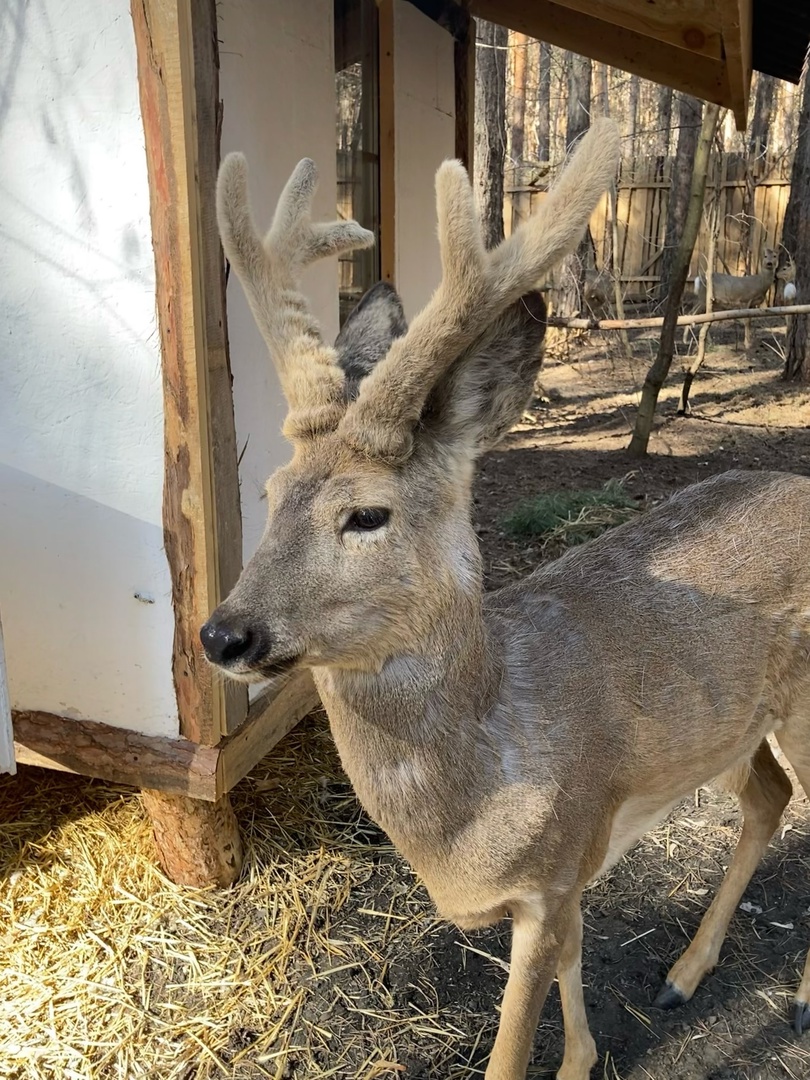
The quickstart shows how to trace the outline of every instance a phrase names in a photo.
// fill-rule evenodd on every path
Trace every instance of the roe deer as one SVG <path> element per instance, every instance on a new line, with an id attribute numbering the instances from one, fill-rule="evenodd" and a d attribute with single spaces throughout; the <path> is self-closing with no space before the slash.
<path id="1" fill-rule="evenodd" d="M 492 252 L 484 249 L 469 181 L 460 163 L 446 162 L 436 174 L 443 281 L 408 329 L 393 289 L 377 285 L 348 321 L 333 349 L 324 344 L 297 288 L 300 271 L 316 257 L 372 242 L 356 223 L 311 224 L 309 210 L 315 179 L 312 162 L 300 162 L 281 196 L 269 233 L 261 240 L 249 209 L 245 160 L 237 154 L 223 160 L 218 187 L 218 213 L 225 254 L 240 279 L 278 370 L 291 409 L 284 426 L 295 453 L 267 482 L 268 526 L 239 581 L 200 632 L 208 659 L 234 678 L 260 681 L 303 664 L 312 669 L 343 764 L 361 802 L 415 868 L 443 916 L 463 927 L 483 927 L 510 915 L 513 922 L 511 964 L 487 1080 L 523 1080 L 541 1010 L 555 972 L 560 984 L 566 1041 L 560 1080 L 586 1080 L 598 1056 L 587 1023 L 581 979 L 581 893 L 684 795 L 726 770 L 740 796 L 746 821 L 731 867 L 692 944 L 671 971 L 659 1004 L 684 1002 L 716 961 L 728 923 L 789 798 L 790 787 L 765 738 L 773 730 L 805 787 L 810 791 L 810 568 L 805 549 L 810 530 L 810 480 L 776 474 L 728 474 L 699 485 L 499 592 L 484 596 L 479 545 L 470 518 L 474 461 L 519 419 L 540 363 L 544 308 L 538 297 L 523 298 L 551 263 L 575 249 L 598 197 L 612 180 L 618 163 L 618 134 L 611 120 L 598 120 L 537 214 Z M 797 995 L 795 1027 L 810 1027 L 810 964 Z"/>
<path id="2" fill-rule="evenodd" d="M 767 247 L 763 250 L 762 269 L 758 274 L 739 276 L 715 272 L 712 276 L 713 310 L 730 310 L 761 307 L 771 288 L 777 280 L 789 280 L 790 268 L 787 263 L 780 262 L 778 252 Z M 707 296 L 705 275 L 699 272 L 694 281 L 695 299 L 688 314 L 696 315 L 705 313 Z M 750 349 L 750 319 L 744 321 L 745 329 L 745 349 Z M 687 341 L 692 328 L 687 325 L 684 329 L 683 342 Z"/>

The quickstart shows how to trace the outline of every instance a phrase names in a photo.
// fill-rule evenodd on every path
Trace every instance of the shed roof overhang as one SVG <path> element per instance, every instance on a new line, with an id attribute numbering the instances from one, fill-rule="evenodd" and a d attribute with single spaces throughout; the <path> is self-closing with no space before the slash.
<path id="1" fill-rule="evenodd" d="M 766 0 L 553 0 L 469 0 L 470 13 L 550 43 L 732 109 L 739 128 L 746 125 L 752 68 L 798 83 L 810 35 L 810 3 L 806 0 L 784 0 L 791 12 L 774 17 L 774 5 Z"/>

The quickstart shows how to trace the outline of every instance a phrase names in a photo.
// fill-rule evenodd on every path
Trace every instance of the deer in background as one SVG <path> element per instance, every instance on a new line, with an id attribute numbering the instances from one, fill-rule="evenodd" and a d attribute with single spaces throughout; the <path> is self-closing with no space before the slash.
<path id="1" fill-rule="evenodd" d="M 218 184 L 218 215 L 223 244 L 269 348 L 290 407 L 284 427 L 295 453 L 267 482 L 268 529 L 233 590 L 200 631 L 207 659 L 233 678 L 258 682 L 305 665 L 312 670 L 344 766 L 362 804 L 418 872 L 443 916 L 468 929 L 512 918 L 511 965 L 486 1080 L 524 1080 L 543 1003 L 556 973 L 567 1036 L 559 1080 L 586 1080 L 598 1056 L 587 1023 L 581 978 L 581 892 L 683 797 L 725 770 L 742 803 L 746 823 L 729 871 L 695 939 L 671 972 L 658 1004 L 684 1002 L 716 962 L 727 925 L 789 798 L 790 786 L 765 739 L 773 729 L 806 789 L 810 792 L 810 569 L 801 540 L 810 534 L 810 480 L 776 474 L 728 474 L 698 486 L 501 591 L 484 596 L 480 551 L 471 520 L 471 488 L 476 459 L 504 435 L 521 414 L 540 364 L 544 309 L 532 286 L 554 263 L 576 248 L 594 205 L 618 168 L 619 138 L 613 122 L 599 119 L 536 214 L 494 250 L 485 251 L 468 176 L 458 162 L 442 164 L 436 180 L 443 281 L 408 328 L 397 295 L 389 286 L 376 286 L 346 323 L 334 347 L 326 346 L 298 288 L 301 271 L 316 258 L 371 244 L 372 236 L 353 222 L 314 224 L 309 219 L 315 167 L 305 159 L 291 175 L 265 239 L 257 233 L 248 201 L 245 159 L 231 154 L 223 161 Z M 796 1029 L 810 1026 L 810 962 L 797 992 Z"/>
<path id="2" fill-rule="evenodd" d="M 766 247 L 763 252 L 761 271 L 757 274 L 738 276 L 716 272 L 712 274 L 713 306 L 714 310 L 730 310 L 761 307 L 774 283 L 790 272 L 788 263 L 781 263 L 776 250 Z M 689 312 L 693 315 L 705 313 L 707 296 L 705 276 L 699 272 L 694 281 L 696 298 Z M 751 347 L 751 319 L 744 320 L 745 334 L 744 346 L 747 352 Z M 684 330 L 683 340 L 686 344 L 691 327 L 687 326 Z"/>

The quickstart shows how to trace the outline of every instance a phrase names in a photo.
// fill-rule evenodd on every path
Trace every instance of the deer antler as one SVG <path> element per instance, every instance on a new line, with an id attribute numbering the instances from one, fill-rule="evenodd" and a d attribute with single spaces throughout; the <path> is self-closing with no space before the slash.
<path id="1" fill-rule="evenodd" d="M 502 311 L 533 287 L 547 269 L 576 248 L 599 196 L 614 179 L 619 157 L 619 136 L 617 126 L 608 119 L 596 120 L 538 213 L 491 252 L 485 251 L 469 178 L 460 162 L 446 161 L 436 175 L 437 210 L 443 279 L 432 298 L 363 383 L 357 400 L 349 407 L 338 430 L 355 449 L 395 464 L 406 460 L 413 448 L 413 433 L 430 392 L 437 380 Z"/>
<path id="2" fill-rule="evenodd" d="M 255 226 L 247 189 L 247 161 L 241 153 L 230 153 L 221 163 L 217 187 L 217 214 L 223 249 L 242 285 L 254 317 L 276 365 L 284 393 L 291 410 L 285 425 L 285 434 L 294 439 L 334 429 L 345 408 L 344 378 L 333 349 L 323 343 L 319 328 L 298 288 L 301 271 L 319 258 L 374 245 L 374 235 L 353 221 L 311 222 L 311 203 L 317 184 L 317 169 L 311 159 L 303 159 L 295 168 L 278 201 L 272 224 L 263 241 Z"/>

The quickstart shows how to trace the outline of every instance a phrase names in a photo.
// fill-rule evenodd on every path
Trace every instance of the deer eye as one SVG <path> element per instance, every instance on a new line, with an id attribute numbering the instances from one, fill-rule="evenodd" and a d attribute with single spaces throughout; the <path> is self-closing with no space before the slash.
<path id="1" fill-rule="evenodd" d="M 389 520 L 390 512 L 383 508 L 364 508 L 353 512 L 347 520 L 344 530 L 371 531 L 382 527 Z"/>

